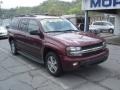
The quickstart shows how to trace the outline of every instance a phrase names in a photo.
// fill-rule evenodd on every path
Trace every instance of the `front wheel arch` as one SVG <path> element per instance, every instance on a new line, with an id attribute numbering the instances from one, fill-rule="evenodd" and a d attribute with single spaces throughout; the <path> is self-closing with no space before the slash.
<path id="1" fill-rule="evenodd" d="M 12 39 L 13 40 L 15 39 L 13 37 L 9 37 L 8 41 L 9 39 L 9 43 L 11 43 Z"/>
<path id="2" fill-rule="evenodd" d="M 43 55 L 44 65 L 46 63 L 45 59 L 45 55 L 46 56 L 48 52 L 53 52 L 57 54 L 60 59 L 59 53 L 57 52 L 58 51 L 49 47 L 45 47 L 43 51 Z"/>

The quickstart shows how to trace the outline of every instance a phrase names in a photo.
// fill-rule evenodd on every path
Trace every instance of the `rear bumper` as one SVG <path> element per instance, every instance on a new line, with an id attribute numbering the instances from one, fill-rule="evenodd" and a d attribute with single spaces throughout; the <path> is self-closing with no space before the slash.
<path id="1" fill-rule="evenodd" d="M 109 51 L 110 50 L 106 49 L 105 50 L 98 54 L 97 53 L 94 55 L 92 55 L 88 57 L 73 57 L 63 56 L 61 59 L 62 63 L 62 67 L 64 71 L 69 71 L 79 68 L 80 66 L 87 65 L 95 64 L 100 63 L 106 61 L 109 55 Z M 79 63 L 77 65 L 73 66 L 74 63 Z"/>

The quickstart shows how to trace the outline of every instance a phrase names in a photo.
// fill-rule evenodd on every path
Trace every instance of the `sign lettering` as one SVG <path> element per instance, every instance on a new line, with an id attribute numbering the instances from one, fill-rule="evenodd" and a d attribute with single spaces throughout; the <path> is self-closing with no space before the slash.
<path id="1" fill-rule="evenodd" d="M 115 6 L 120 5 L 120 0 L 90 0 L 91 2 L 90 3 L 90 7 L 93 8 L 106 7 L 117 7 Z"/>

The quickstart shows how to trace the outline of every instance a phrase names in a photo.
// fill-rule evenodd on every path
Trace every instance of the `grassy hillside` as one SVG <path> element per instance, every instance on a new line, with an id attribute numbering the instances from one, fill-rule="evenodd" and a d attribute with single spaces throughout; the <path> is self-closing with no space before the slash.
<path id="1" fill-rule="evenodd" d="M 12 17 L 17 15 L 26 14 L 44 14 L 46 13 L 52 15 L 57 15 L 72 14 L 80 14 L 81 12 L 81 1 L 83 0 L 76 0 L 72 2 L 67 2 L 56 0 L 48 0 L 39 5 L 34 7 L 18 7 L 13 9 L 5 10 L 6 9 L 2 10 L 2 17 L 8 18 L 6 17 Z"/>

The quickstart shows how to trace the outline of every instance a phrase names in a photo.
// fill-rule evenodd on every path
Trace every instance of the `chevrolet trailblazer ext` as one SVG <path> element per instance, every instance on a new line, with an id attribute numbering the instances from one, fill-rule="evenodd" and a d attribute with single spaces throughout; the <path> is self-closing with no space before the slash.
<path id="1" fill-rule="evenodd" d="M 15 54 L 19 53 L 35 61 L 46 65 L 48 72 L 54 76 L 59 76 L 61 75 L 63 71 L 68 71 L 77 69 L 82 65 L 93 65 L 98 64 L 108 59 L 109 51 L 106 47 L 106 43 L 105 40 L 93 34 L 81 32 L 70 22 L 68 20 L 58 17 L 48 16 L 36 15 L 34 16 L 21 16 L 13 18 L 8 30 L 9 41 L 11 48 L 11 50 L 12 54 L 17 55 Z"/>

